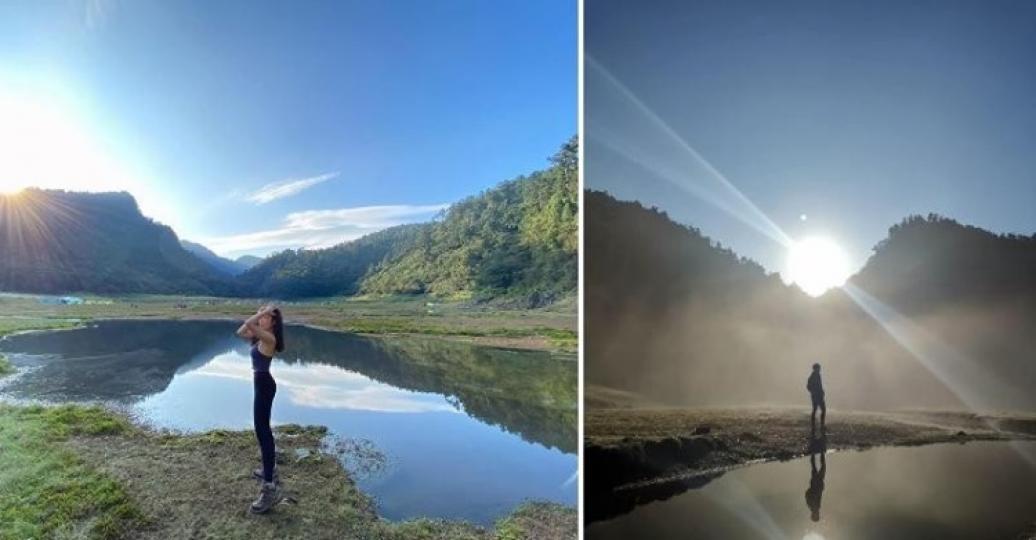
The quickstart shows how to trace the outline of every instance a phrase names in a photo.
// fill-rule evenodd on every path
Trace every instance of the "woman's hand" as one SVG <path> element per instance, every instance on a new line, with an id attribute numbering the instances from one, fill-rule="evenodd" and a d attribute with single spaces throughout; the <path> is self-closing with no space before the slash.
<path id="1" fill-rule="evenodd" d="M 238 330 L 237 335 L 245 339 L 252 339 L 258 336 L 261 336 L 263 331 L 258 327 L 258 321 L 262 316 L 270 314 L 275 307 L 271 304 L 259 307 L 256 313 L 244 321 L 244 322 Z"/>

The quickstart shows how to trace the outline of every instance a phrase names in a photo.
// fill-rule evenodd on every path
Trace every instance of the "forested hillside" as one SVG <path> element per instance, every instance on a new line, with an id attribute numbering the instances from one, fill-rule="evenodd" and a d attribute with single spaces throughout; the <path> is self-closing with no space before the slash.
<path id="1" fill-rule="evenodd" d="M 577 142 L 573 137 L 551 160 L 550 168 L 509 181 L 452 205 L 439 219 L 430 223 L 394 228 L 325 250 L 288 250 L 269 257 L 239 278 L 242 293 L 286 297 L 364 294 L 426 294 L 448 298 L 511 299 L 530 305 L 544 305 L 577 290 L 578 206 Z"/>
<path id="2" fill-rule="evenodd" d="M 362 290 L 367 293 L 426 293 L 445 296 L 468 295 L 487 297 L 507 296 L 524 298 L 535 304 L 548 303 L 577 288 L 578 207 L 577 143 L 572 138 L 553 158 L 550 168 L 502 184 L 481 194 L 453 204 L 441 220 L 420 231 L 413 244 L 400 258 L 384 262 L 363 284 Z"/>
<path id="3" fill-rule="evenodd" d="M 283 298 L 308 297 L 357 294 L 364 277 L 377 265 L 383 261 L 397 258 L 412 245 L 416 236 L 429 226 L 428 224 L 412 224 L 389 228 L 330 248 L 314 250 L 286 250 L 268 257 L 239 276 L 237 282 L 239 292 L 244 295 Z"/>
<path id="4" fill-rule="evenodd" d="M 14 195 L 0 197 L 0 290 L 48 293 L 87 291 L 106 293 L 161 293 L 226 294 L 231 291 L 230 283 L 211 269 L 209 265 L 184 249 L 172 229 L 144 217 L 132 196 L 126 193 L 82 193 L 28 189 Z"/>

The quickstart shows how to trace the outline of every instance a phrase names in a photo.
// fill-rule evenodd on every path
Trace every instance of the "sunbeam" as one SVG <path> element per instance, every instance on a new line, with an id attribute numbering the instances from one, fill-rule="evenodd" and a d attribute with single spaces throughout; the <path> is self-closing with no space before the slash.
<path id="1" fill-rule="evenodd" d="M 991 411 L 997 408 L 991 398 L 995 397 L 999 402 L 1015 402 L 1024 401 L 1019 391 L 1007 382 L 996 379 L 979 364 L 952 348 L 894 309 L 878 300 L 859 287 L 851 283 L 846 283 L 843 288 L 847 295 L 925 368 L 951 391 L 972 411 Z"/>
<path id="2" fill-rule="evenodd" d="M 705 491 L 714 502 L 723 507 L 757 532 L 760 538 L 764 538 L 768 540 L 783 540 L 787 538 L 771 515 L 759 501 L 752 490 L 734 477 L 729 477 L 716 485 L 715 491 Z"/>
<path id="3" fill-rule="evenodd" d="M 590 74 L 599 77 L 605 84 L 586 84 L 596 93 L 608 88 L 617 92 L 605 97 L 618 98 L 602 121 L 594 114 L 587 114 L 587 130 L 588 136 L 675 186 L 723 211 L 785 247 L 792 246 L 792 239 L 721 173 L 627 87 L 590 56 L 585 55 Z M 617 118 L 621 113 L 626 123 L 617 122 L 615 128 L 603 123 Z"/>
<path id="4" fill-rule="evenodd" d="M 858 305 L 947 388 L 972 412 L 992 412 L 998 408 L 991 398 L 1016 403 L 1024 399 L 1023 392 L 1006 381 L 996 379 L 980 365 L 947 345 L 892 308 L 883 303 L 852 283 L 847 283 L 842 287 L 850 298 Z M 1013 441 L 1007 441 L 1010 447 L 1032 466 L 1036 468 L 1036 455 Z M 997 431 L 998 427 L 992 420 L 985 420 L 986 426 Z"/>
<path id="5" fill-rule="evenodd" d="M 54 233 L 54 230 L 75 230 L 75 226 L 83 226 L 82 216 L 73 209 L 49 198 L 41 197 L 34 189 L 27 189 L 16 194 L 0 195 L 0 243 L 6 256 L 0 262 L 0 271 L 34 274 L 40 283 L 49 283 L 54 277 L 71 271 L 70 266 L 75 263 L 54 255 L 62 253 L 76 253 L 75 245 L 76 239 Z M 11 261 L 18 261 L 30 267 L 13 267 Z M 44 213 L 54 220 L 43 218 Z M 61 249 L 53 249 L 54 245 L 62 246 Z M 52 205 L 44 210 L 43 204 Z"/>

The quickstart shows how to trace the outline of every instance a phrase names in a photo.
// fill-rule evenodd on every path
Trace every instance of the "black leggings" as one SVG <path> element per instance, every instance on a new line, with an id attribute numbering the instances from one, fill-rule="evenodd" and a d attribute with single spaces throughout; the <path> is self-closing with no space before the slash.
<path id="1" fill-rule="evenodd" d="M 812 397 L 812 411 L 811 420 L 814 425 L 816 420 L 816 414 L 819 407 L 821 414 L 821 424 L 826 426 L 826 404 L 823 395 Z"/>
<path id="2" fill-rule="evenodd" d="M 262 459 L 264 481 L 273 482 L 273 472 L 275 461 L 275 444 L 270 422 L 273 400 L 276 393 L 276 384 L 270 372 L 254 372 L 254 397 L 253 414 L 256 437 L 260 447 Z"/>

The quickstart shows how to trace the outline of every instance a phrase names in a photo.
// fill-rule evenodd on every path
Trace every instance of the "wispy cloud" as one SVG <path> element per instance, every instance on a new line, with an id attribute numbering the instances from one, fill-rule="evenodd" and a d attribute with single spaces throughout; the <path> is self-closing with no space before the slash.
<path id="1" fill-rule="evenodd" d="M 112 13 L 117 8 L 118 0 L 84 0 L 82 4 L 83 8 L 83 24 L 90 30 L 94 30 L 102 27 Z"/>
<path id="2" fill-rule="evenodd" d="M 300 248 L 315 249 L 333 246 L 392 226 L 429 220 L 446 208 L 447 204 L 430 205 L 398 205 L 370 206 L 325 210 L 313 210 L 290 213 L 284 219 L 280 228 L 220 237 L 213 237 L 201 240 L 207 247 L 224 256 L 236 256 L 242 254 L 267 254 L 274 251 L 290 248 Z"/>
<path id="3" fill-rule="evenodd" d="M 256 192 L 248 196 L 247 200 L 256 204 L 265 204 L 275 200 L 294 195 L 304 190 L 321 183 L 339 176 L 340 172 L 332 172 L 306 178 L 297 179 L 292 178 L 267 184 L 262 187 Z"/>

